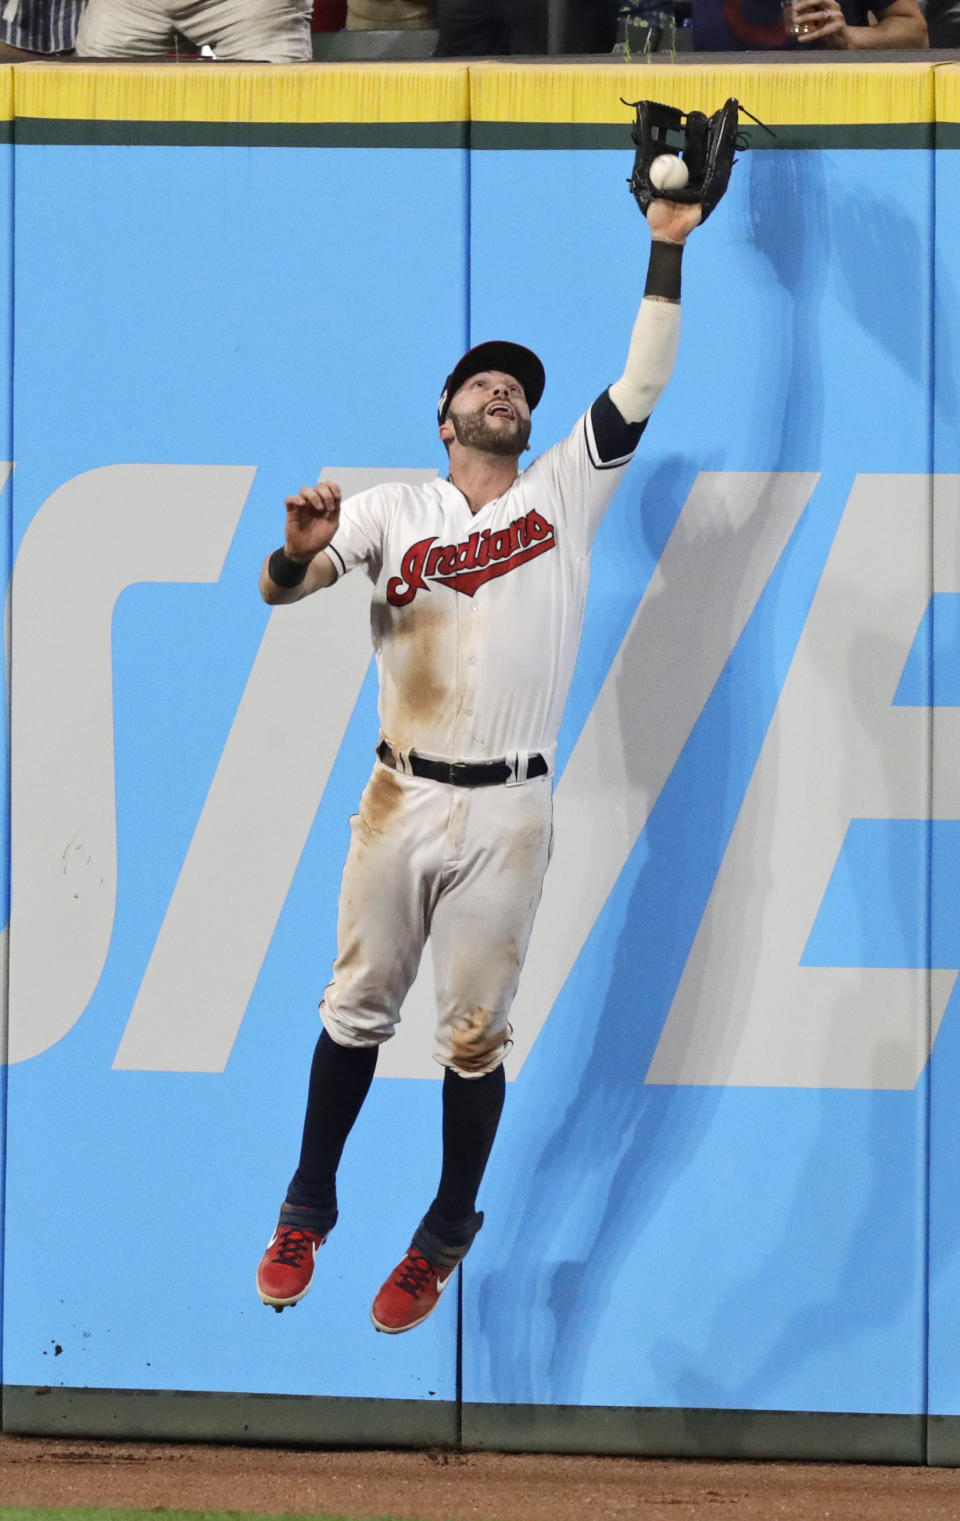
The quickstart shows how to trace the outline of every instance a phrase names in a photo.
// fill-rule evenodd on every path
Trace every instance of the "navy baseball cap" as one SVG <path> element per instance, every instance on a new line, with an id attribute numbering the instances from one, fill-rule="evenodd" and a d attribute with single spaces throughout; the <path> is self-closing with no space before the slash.
<path id="1" fill-rule="evenodd" d="M 542 362 L 531 350 L 521 345 L 503 340 L 492 340 L 474 347 L 462 357 L 447 378 L 438 405 L 438 423 L 445 420 L 450 401 L 467 379 L 484 370 L 497 370 L 513 376 L 523 387 L 527 403 L 532 412 L 542 397 L 545 385 L 545 372 Z"/>

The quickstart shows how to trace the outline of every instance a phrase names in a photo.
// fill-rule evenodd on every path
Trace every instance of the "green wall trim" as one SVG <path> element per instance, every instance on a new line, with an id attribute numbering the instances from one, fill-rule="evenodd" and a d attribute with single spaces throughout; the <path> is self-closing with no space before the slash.
<path id="1" fill-rule="evenodd" d="M 128 121 L 59 119 L 18 117 L 14 125 L 16 143 L 33 145 L 274 147 L 463 149 L 468 145 L 469 122 L 358 123 L 263 123 Z"/>
<path id="2" fill-rule="evenodd" d="M 778 125 L 773 137 L 758 127 L 740 127 L 750 148 L 782 149 L 882 149 L 893 148 L 930 149 L 934 143 L 934 124 L 930 122 L 876 125 L 855 124 L 839 125 Z M 496 150 L 520 149 L 559 150 L 616 149 L 633 152 L 623 124 L 528 123 L 479 122 L 472 123 L 470 141 L 472 148 Z"/>
<path id="3" fill-rule="evenodd" d="M 914 1464 L 925 1463 L 925 1416 L 699 1409 L 464 1404 L 462 1413 L 462 1445 L 466 1448 L 521 1452 L 581 1453 L 669 1458 L 774 1459 L 793 1461 L 845 1461 Z"/>
<path id="4" fill-rule="evenodd" d="M 21 1435 L 122 1440 L 162 1440 L 318 1447 L 455 1447 L 458 1439 L 458 1413 L 455 1401 L 349 1398 L 259 1394 L 69 1388 L 6 1385 L 2 1390 L 2 1432 Z"/>
<path id="5" fill-rule="evenodd" d="M 960 1467 L 960 1416 L 934 1416 L 928 1417 L 927 1462 L 930 1466 Z"/>
<path id="6" fill-rule="evenodd" d="M 960 1466 L 960 1417 L 935 1417 L 929 1423 L 929 1454 L 926 1417 L 914 1415 L 464 1403 L 459 1411 L 455 1401 L 385 1399 L 182 1391 L 114 1390 L 6 1385 L 2 1391 L 2 1429 L 6 1434 L 74 1438 L 270 1444 L 311 1447 L 438 1447 L 511 1452 L 802 1461 L 835 1461 Z"/>
<path id="7" fill-rule="evenodd" d="M 267 123 L 119 121 L 18 117 L 14 123 L 0 123 L 0 141 L 32 145 L 370 148 L 514 150 L 614 150 L 633 153 L 623 124 L 464 122 L 364 123 Z M 775 139 L 757 128 L 744 129 L 751 149 L 863 149 L 960 147 L 960 124 L 906 123 L 905 124 L 777 126 Z"/>

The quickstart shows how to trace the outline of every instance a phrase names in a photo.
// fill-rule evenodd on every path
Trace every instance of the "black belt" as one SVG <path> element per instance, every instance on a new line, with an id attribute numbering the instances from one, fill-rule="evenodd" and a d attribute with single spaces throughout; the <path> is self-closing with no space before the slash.
<path id="1" fill-rule="evenodd" d="M 459 786 L 476 787 L 503 784 L 515 778 L 513 768 L 504 760 L 485 762 L 448 762 L 424 757 L 412 752 L 407 755 L 405 768 L 399 767 L 395 753 L 387 741 L 382 740 L 377 749 L 377 754 L 382 763 L 394 769 L 406 769 L 415 776 Z M 542 753 L 527 756 L 527 778 L 532 779 L 546 775 L 550 769 Z"/>

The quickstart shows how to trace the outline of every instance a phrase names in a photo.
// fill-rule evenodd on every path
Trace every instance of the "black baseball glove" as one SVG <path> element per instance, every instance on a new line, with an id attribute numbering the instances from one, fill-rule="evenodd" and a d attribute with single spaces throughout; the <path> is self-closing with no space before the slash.
<path id="1" fill-rule="evenodd" d="M 738 138 L 738 123 L 741 107 L 736 99 L 730 97 L 721 108 L 710 116 L 698 111 L 685 114 L 676 108 L 646 100 L 631 103 L 636 113 L 631 135 L 636 148 L 633 171 L 628 184 L 644 216 L 652 200 L 659 199 L 685 204 L 701 204 L 703 222 L 719 202 L 727 187 L 736 149 L 745 147 L 744 141 Z M 655 189 L 649 178 L 650 165 L 662 154 L 675 154 L 681 157 L 689 173 L 689 182 L 683 189 Z"/>

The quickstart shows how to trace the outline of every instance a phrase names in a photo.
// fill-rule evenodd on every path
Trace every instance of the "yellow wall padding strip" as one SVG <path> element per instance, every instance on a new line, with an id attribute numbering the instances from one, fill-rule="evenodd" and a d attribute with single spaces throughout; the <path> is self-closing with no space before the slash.
<path id="1" fill-rule="evenodd" d="M 476 64 L 471 69 L 472 114 L 475 121 L 605 124 L 628 121 L 631 113 L 620 102 L 645 98 L 711 113 L 732 95 L 766 124 L 819 125 L 876 124 L 929 122 L 933 119 L 935 70 L 927 63 L 858 65 L 854 63 L 710 66 L 610 65 L 528 65 L 512 63 Z"/>
<path id="2" fill-rule="evenodd" d="M 936 118 L 937 122 L 960 123 L 960 66 L 943 64 L 934 68 L 936 94 L 935 98 L 936 110 Z"/>
<path id="3" fill-rule="evenodd" d="M 469 77 L 465 65 L 433 63 L 264 65 L 224 65 L 201 62 L 183 65 L 109 64 L 32 64 L 13 67 L 16 116 L 89 121 L 219 122 L 258 123 L 358 123 L 455 122 L 469 119 Z"/>
<path id="4" fill-rule="evenodd" d="M 939 118 L 960 121 L 960 68 L 926 63 L 845 62 L 749 65 L 647 65 L 503 62 L 468 65 L 452 62 L 276 65 L 31 63 L 0 69 L 0 120 L 21 117 L 91 121 L 294 123 L 516 122 L 525 123 L 620 124 L 631 118 L 621 101 L 645 97 L 711 113 L 731 94 L 768 125 L 827 125 L 924 123 Z"/>

